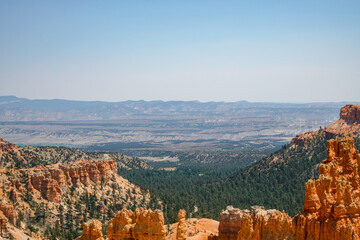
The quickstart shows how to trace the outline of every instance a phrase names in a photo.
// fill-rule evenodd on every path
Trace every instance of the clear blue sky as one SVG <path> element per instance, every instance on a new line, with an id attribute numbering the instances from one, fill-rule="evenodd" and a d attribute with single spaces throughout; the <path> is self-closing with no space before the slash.
<path id="1" fill-rule="evenodd" d="M 199 1 L 195 0 L 179 1 L 131 1 L 63 1 L 14 1 L 0 1 L 0 95 L 12 95 L 31 98 L 120 101 L 141 99 L 148 100 L 253 101 L 290 102 L 338 101 L 360 101 L 360 1 L 305 0 L 301 1 Z"/>

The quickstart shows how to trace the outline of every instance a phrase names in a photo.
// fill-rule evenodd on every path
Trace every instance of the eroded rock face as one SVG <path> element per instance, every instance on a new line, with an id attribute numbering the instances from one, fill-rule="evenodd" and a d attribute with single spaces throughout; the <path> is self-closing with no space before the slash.
<path id="1" fill-rule="evenodd" d="M 18 217 L 17 211 L 14 209 L 13 205 L 8 204 L 4 201 L 1 201 L 0 204 L 0 211 L 2 211 L 4 215 L 8 218 L 9 222 L 15 225 L 16 221 Z"/>
<path id="2" fill-rule="evenodd" d="M 186 240 L 187 236 L 187 226 L 185 216 L 186 218 L 186 211 L 182 209 L 180 211 L 179 209 L 178 218 L 177 235 L 177 240 Z"/>
<path id="3" fill-rule="evenodd" d="M 102 180 L 107 181 L 112 175 L 116 173 L 117 166 L 115 161 L 111 160 L 98 160 L 94 161 L 81 161 L 73 163 L 68 163 L 66 164 L 60 163 L 52 165 L 36 167 L 30 170 L 29 177 L 28 190 L 33 192 L 33 189 L 39 190 L 44 198 L 50 201 L 59 202 L 61 199 L 62 192 L 61 188 L 66 185 L 74 184 L 76 186 L 88 186 L 92 181 L 96 184 L 100 184 Z"/>
<path id="4" fill-rule="evenodd" d="M 153 211 L 151 210 L 140 208 L 138 208 L 133 212 L 130 210 L 123 209 L 117 213 L 115 218 L 110 220 L 107 229 L 107 236 L 109 240 L 125 239 L 130 240 L 165 240 L 165 236 L 166 232 L 164 224 L 164 219 L 162 211 L 158 210 Z"/>
<path id="5" fill-rule="evenodd" d="M 83 232 L 82 236 L 79 237 L 75 240 L 104 240 L 102 232 L 102 223 L 99 221 L 95 219 L 93 219 L 88 222 L 83 224 Z"/>
<path id="6" fill-rule="evenodd" d="M 356 105 L 347 105 L 340 109 L 340 119 L 323 129 L 326 139 L 334 139 L 341 138 L 347 136 L 353 137 L 358 135 L 360 131 L 360 106 Z M 298 135 L 292 139 L 291 144 L 294 145 L 306 145 L 315 135 L 319 133 L 319 131 L 315 131 L 313 132 L 309 132 L 302 134 Z"/>
<path id="7" fill-rule="evenodd" d="M 212 236 L 208 239 L 235 239 L 239 240 L 252 239 L 275 239 L 318 240 L 359 240 L 360 238 L 360 166 L 360 155 L 354 146 L 354 140 L 350 137 L 346 137 L 338 141 L 334 140 L 328 141 L 328 158 L 324 160 L 319 166 L 319 179 L 315 180 L 309 180 L 305 185 L 305 190 L 304 211 L 300 213 L 292 219 L 286 213 L 275 210 L 270 210 L 266 211 L 260 207 L 256 207 L 251 210 L 240 210 L 229 207 L 220 214 L 219 237 Z"/>
<path id="8" fill-rule="evenodd" d="M 306 184 L 304 207 L 304 212 L 297 215 L 294 219 L 295 233 L 298 239 L 331 240 L 350 239 L 348 240 L 360 239 L 360 192 L 359 181 L 360 159 L 359 153 L 354 147 L 354 140 L 348 136 L 339 141 L 331 140 L 328 143 L 328 158 L 323 161 L 319 167 L 319 179 L 315 180 L 309 180 Z"/>
<path id="9" fill-rule="evenodd" d="M 275 210 L 266 210 L 262 207 L 256 206 L 252 207 L 252 210 L 240 210 L 230 206 L 220 214 L 219 235 L 217 239 L 222 240 L 255 240 L 259 239 L 266 240 L 274 239 L 283 240 L 288 239 L 286 240 L 294 239 L 292 231 L 292 218 L 285 213 Z M 213 236 L 209 239 L 215 239 Z"/>
<path id="10" fill-rule="evenodd" d="M 348 124 L 360 123 L 360 106 L 356 105 L 346 105 L 345 107 L 341 108 L 340 117 L 340 119 L 342 119 Z"/>

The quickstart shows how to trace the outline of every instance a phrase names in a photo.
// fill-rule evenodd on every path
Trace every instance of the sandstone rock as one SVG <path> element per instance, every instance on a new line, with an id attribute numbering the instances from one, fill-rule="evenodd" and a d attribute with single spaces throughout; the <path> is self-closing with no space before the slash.
<path id="1" fill-rule="evenodd" d="M 13 188 L 11 188 L 10 193 L 10 200 L 14 202 L 16 202 L 20 200 L 20 198 L 18 192 Z"/>
<path id="2" fill-rule="evenodd" d="M 319 166 L 319 179 L 315 180 L 309 180 L 305 185 L 304 211 L 300 213 L 292 219 L 287 214 L 274 210 L 265 211 L 262 207 L 254 207 L 252 211 L 235 209 L 233 207 L 229 207 L 220 214 L 219 237 L 212 236 L 208 239 L 235 239 L 239 240 L 252 239 L 275 239 L 318 240 L 360 240 L 360 184 L 359 180 L 360 164 L 360 155 L 354 146 L 354 140 L 350 137 L 346 137 L 338 141 L 334 140 L 328 141 L 328 158 L 324 160 Z M 357 114 L 350 115 L 350 119 L 354 119 Z M 349 116 L 348 112 L 344 115 Z"/>
<path id="3" fill-rule="evenodd" d="M 92 181 L 96 184 L 100 184 L 102 179 L 108 181 L 111 176 L 116 173 L 117 168 L 116 166 L 116 162 L 112 160 L 97 160 L 95 161 L 80 161 L 73 163 L 66 163 L 68 164 L 61 163 L 45 166 L 40 166 L 29 170 L 29 177 L 28 190 L 31 191 L 35 189 L 41 192 L 42 196 L 49 201 L 60 202 L 62 194 L 62 187 L 73 184 L 76 186 L 88 186 Z"/>
<path id="4" fill-rule="evenodd" d="M 17 146 L 13 144 L 3 140 L 4 139 L 0 138 L 0 160 L 2 159 L 4 155 L 11 155 L 15 156 L 18 161 L 22 161 L 23 162 L 25 161 L 20 152 Z M 10 163 L 10 166 L 14 164 L 14 163 L 13 159 L 8 162 L 9 161 L 0 161 L 0 164 L 4 166 L 9 166 Z M 11 160 L 11 157 L 10 158 Z"/>
<path id="5" fill-rule="evenodd" d="M 345 107 L 341 108 L 340 117 L 340 119 L 342 119 L 348 124 L 360 123 L 360 106 L 356 105 L 346 105 Z"/>
<path id="6" fill-rule="evenodd" d="M 309 180 L 306 185 L 304 208 L 304 212 L 298 214 L 294 219 L 295 232 L 298 239 L 316 239 L 320 240 L 331 239 L 335 240 L 346 239 L 360 239 L 360 194 L 359 179 L 360 157 L 359 153 L 354 147 L 354 140 L 348 136 L 339 141 L 331 140 L 328 143 L 328 158 L 323 161 L 319 168 L 319 180 Z"/>
<path id="7" fill-rule="evenodd" d="M 117 213 L 115 218 L 110 220 L 107 229 L 107 237 L 111 240 L 123 239 L 136 240 L 164 240 L 166 232 L 164 225 L 164 219 L 162 211 L 158 210 L 153 211 L 141 208 L 138 208 L 133 212 L 130 210 L 123 209 Z"/>
<path id="8" fill-rule="evenodd" d="M 179 240 L 186 240 L 187 236 L 187 226 L 185 216 L 186 218 L 186 211 L 182 209 L 180 211 L 179 209 L 178 218 L 177 235 L 176 239 Z"/>
<path id="9" fill-rule="evenodd" d="M 347 105 L 340 109 L 340 119 L 333 123 L 328 126 L 323 130 L 325 134 L 326 139 L 334 139 L 341 138 L 347 136 L 357 136 L 360 131 L 360 106 L 356 105 Z M 313 132 L 307 132 L 303 134 L 298 135 L 291 140 L 291 144 L 296 146 L 297 144 L 302 146 L 307 144 L 319 131 L 315 131 Z"/>
<path id="10" fill-rule="evenodd" d="M 100 221 L 93 219 L 88 222 L 83 224 L 83 232 L 82 236 L 79 237 L 75 240 L 104 240 L 102 232 L 102 224 Z"/>
<path id="11" fill-rule="evenodd" d="M 11 205 L 7 204 L 3 199 L 0 203 L 0 212 L 1 210 L 8 219 L 14 226 L 18 217 L 17 211 L 14 209 L 13 205 Z"/>
<path id="12" fill-rule="evenodd" d="M 298 135 L 294 138 L 291 140 L 291 144 L 294 145 L 303 145 L 307 144 L 307 142 L 313 138 L 314 134 L 318 133 L 316 132 L 318 131 L 313 132 L 309 132 L 311 131 L 307 132 L 303 134 Z"/>
<path id="13" fill-rule="evenodd" d="M 249 210 L 240 210 L 230 206 L 220 214 L 219 234 L 218 239 L 223 240 L 227 239 L 232 240 L 249 240 L 262 239 L 266 240 L 275 239 L 283 240 L 288 239 L 288 240 L 293 239 L 291 217 L 285 213 L 277 210 L 266 210 L 262 207 L 254 206 L 251 211 Z M 210 239 L 217 239 L 212 236 Z"/>
<path id="14" fill-rule="evenodd" d="M 0 218 L 0 235 L 0 239 L 2 239 L 1 237 L 6 238 L 6 239 L 9 238 L 8 224 L 6 220 L 2 218 Z"/>

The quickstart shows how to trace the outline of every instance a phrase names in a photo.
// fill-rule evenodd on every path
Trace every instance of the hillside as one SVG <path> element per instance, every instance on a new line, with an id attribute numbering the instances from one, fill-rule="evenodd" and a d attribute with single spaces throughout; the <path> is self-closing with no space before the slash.
<path id="1" fill-rule="evenodd" d="M 352 114 L 358 111 L 359 105 L 349 105 L 342 108 L 339 120 L 325 128 L 299 135 L 292 140 L 290 144 L 286 144 L 279 150 L 251 165 L 238 170 L 235 162 L 228 169 L 226 164 L 207 164 L 194 166 L 190 169 L 181 169 L 171 172 L 138 170 L 140 171 L 125 171 L 124 175 L 128 180 L 148 189 L 157 197 L 163 200 L 165 221 L 173 222 L 176 217 L 173 213 L 180 208 L 184 208 L 190 216 L 210 217 L 214 219 L 218 219 L 220 211 L 229 205 L 241 208 L 249 208 L 254 205 L 262 205 L 268 208 L 273 208 L 284 210 L 292 216 L 301 210 L 304 202 L 304 184 L 309 179 L 318 178 L 318 166 L 322 160 L 326 158 L 327 150 L 327 140 L 335 137 L 352 136 L 355 140 L 355 147 L 360 149 L 360 141 L 358 137 L 360 120 L 358 114 Z M 349 111 L 350 114 L 342 114 Z"/>
<path id="2" fill-rule="evenodd" d="M 71 162 L 80 160 L 101 159 L 111 159 L 117 162 L 119 169 L 152 169 L 152 167 L 145 162 L 137 158 L 127 156 L 120 153 L 99 153 L 85 152 L 74 148 L 58 147 L 42 147 L 26 146 L 22 147 L 8 142 L 0 138 L 0 167 L 14 167 L 18 168 L 23 167 L 32 167 L 40 165 L 46 165 L 50 164 Z"/>
<path id="3" fill-rule="evenodd" d="M 118 175 L 123 169 L 153 169 L 148 164 L 139 159 L 126 156 L 119 153 L 86 153 L 80 150 L 61 147 L 35 147 L 29 146 L 21 147 L 0 139 L 0 195 L 1 199 L 0 206 L 0 237 L 17 236 L 17 239 L 73 239 L 79 235 L 82 223 L 90 219 L 98 219 L 105 224 L 119 210 L 124 208 L 131 209 L 138 207 L 146 207 L 150 202 L 154 202 L 151 197 L 149 191 L 144 190 Z"/>
<path id="4" fill-rule="evenodd" d="M 309 179 L 313 179 L 318 177 L 318 166 L 327 155 L 327 141 L 334 138 L 337 139 L 346 136 L 350 136 L 355 138 L 355 146 L 358 150 L 360 147 L 359 132 L 360 134 L 360 107 L 356 105 L 347 105 L 341 109 L 339 120 L 325 128 L 314 132 L 309 132 L 298 136 L 293 139 L 290 144 L 285 145 L 279 150 L 260 161 L 248 167 L 243 169 L 229 177 L 223 182 L 229 204 L 243 208 L 248 208 L 252 205 L 263 205 L 269 208 L 274 208 L 287 211 L 291 216 L 302 210 L 304 199 L 304 184 Z"/>

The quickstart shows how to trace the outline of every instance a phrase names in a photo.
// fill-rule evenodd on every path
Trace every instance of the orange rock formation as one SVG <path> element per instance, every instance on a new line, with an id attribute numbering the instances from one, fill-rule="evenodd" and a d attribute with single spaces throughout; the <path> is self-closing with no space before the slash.
<path id="1" fill-rule="evenodd" d="M 339 120 L 331 124 L 324 129 L 326 139 L 335 139 L 340 137 L 351 136 L 357 136 L 360 131 L 360 106 L 356 105 L 347 105 L 342 107 L 340 112 L 340 116 Z M 320 131 L 316 131 L 312 132 L 307 132 L 303 134 L 298 135 L 292 139 L 291 144 L 298 145 L 304 145 L 308 143 L 308 141 L 312 139 L 314 135 L 315 135 Z"/>
<path id="2" fill-rule="evenodd" d="M 112 174 L 116 173 L 117 166 L 115 161 L 111 160 L 98 160 L 96 161 L 81 161 L 73 163 L 68 163 L 66 164 L 60 163 L 52 165 L 36 167 L 30 170 L 28 188 L 29 191 L 33 191 L 33 189 L 39 190 L 44 198 L 50 201 L 59 202 L 61 199 L 62 192 L 61 188 L 66 185 L 73 184 L 76 186 L 88 186 L 92 180 L 95 184 L 100 184 L 103 178 L 106 182 L 110 178 Z"/>
<path id="3" fill-rule="evenodd" d="M 153 211 L 141 208 L 138 208 L 133 212 L 130 210 L 123 209 L 117 213 L 115 218 L 110 220 L 107 229 L 107 236 L 109 240 L 125 239 L 130 240 L 165 240 L 165 236 L 166 232 L 164 225 L 164 219 L 162 211 L 158 210 Z"/>
<path id="4" fill-rule="evenodd" d="M 285 213 L 275 210 L 266 210 L 262 207 L 256 206 L 252 207 L 252 210 L 240 210 L 230 206 L 220 214 L 219 234 L 218 238 L 211 237 L 211 239 L 227 240 L 227 239 L 231 240 L 274 239 L 291 239 L 292 235 L 292 218 Z"/>
<path id="5" fill-rule="evenodd" d="M 304 207 L 304 212 L 297 215 L 294 220 L 295 233 L 298 239 L 310 239 L 319 240 L 332 239 L 336 240 L 345 239 L 360 239 L 360 190 L 359 181 L 360 159 L 359 153 L 354 147 L 354 140 L 348 136 L 339 141 L 331 140 L 328 143 L 328 158 L 323 161 L 319 167 L 319 180 L 309 180 L 306 184 Z"/>
<path id="6" fill-rule="evenodd" d="M 267 239 L 324 240 L 360 240 L 360 184 L 359 180 L 360 166 L 360 156 L 358 151 L 354 146 L 354 140 L 350 137 L 346 137 L 339 141 L 332 140 L 328 141 L 328 158 L 324 160 L 319 166 L 319 179 L 315 180 L 309 180 L 305 185 L 305 189 L 304 211 L 300 213 L 292 219 L 287 214 L 274 210 L 270 210 L 266 211 L 262 208 L 257 207 L 252 209 L 252 211 L 235 209 L 230 206 L 220 214 L 219 237 L 211 237 L 208 239 L 233 239 L 241 240 L 250 239 L 254 240 Z"/>
<path id="7" fill-rule="evenodd" d="M 79 237 L 75 240 L 104 240 L 102 232 L 102 223 L 99 221 L 94 219 L 84 224 L 83 225 L 83 232 L 82 236 Z"/>
<path id="8" fill-rule="evenodd" d="M 185 217 L 186 217 L 186 211 L 182 209 L 180 211 L 179 209 L 178 217 L 177 234 L 176 240 L 186 240 L 187 236 L 187 225 Z"/>
<path id="9" fill-rule="evenodd" d="M 0 212 L 1 210 L 7 219 L 8 217 L 9 222 L 11 222 L 14 226 L 18 217 L 17 211 L 14 209 L 13 205 L 11 205 L 7 204 L 3 199 L 0 203 Z"/>

